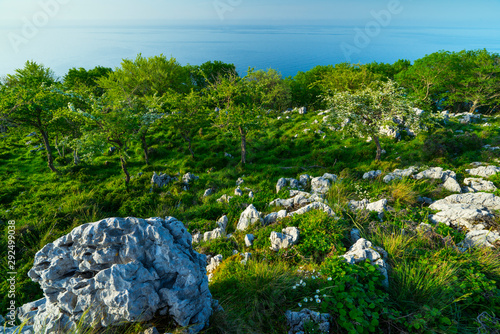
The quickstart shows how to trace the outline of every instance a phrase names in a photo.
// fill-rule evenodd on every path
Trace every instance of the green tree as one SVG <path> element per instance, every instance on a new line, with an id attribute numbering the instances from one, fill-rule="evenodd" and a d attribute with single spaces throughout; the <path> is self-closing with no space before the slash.
<path id="1" fill-rule="evenodd" d="M 378 87 L 374 88 L 369 87 L 353 93 L 349 92 L 338 92 L 326 98 L 327 103 L 332 110 L 330 121 L 336 124 L 342 124 L 342 131 L 360 138 L 371 137 L 377 146 L 376 161 L 380 161 L 382 149 L 379 138 L 383 131 L 384 127 L 394 125 L 396 120 L 404 124 L 415 132 L 419 131 L 421 123 L 421 119 L 417 114 L 409 101 L 405 96 L 405 92 L 390 80 L 385 83 L 379 83 Z"/>
<path id="2" fill-rule="evenodd" d="M 203 97 L 200 93 L 193 90 L 191 93 L 184 95 L 174 93 L 166 95 L 166 108 L 169 112 L 163 119 L 167 124 L 178 132 L 187 144 L 192 158 L 195 159 L 195 154 L 192 146 L 193 138 L 193 131 L 198 128 L 202 121 L 207 118 L 208 113 L 205 99 Z"/>
<path id="3" fill-rule="evenodd" d="M 51 171 L 58 172 L 54 164 L 54 158 L 50 142 L 51 135 L 55 130 L 58 123 L 54 121 L 56 113 L 67 104 L 67 99 L 54 91 L 53 87 L 57 82 L 53 72 L 50 69 L 31 61 L 27 61 L 24 68 L 15 70 L 15 74 L 6 76 L 4 84 L 0 89 L 2 90 L 2 98 L 0 101 L 0 108 L 1 118 L 13 124 L 32 130 L 39 132 L 47 155 L 47 163 Z"/>
<path id="4" fill-rule="evenodd" d="M 168 59 L 163 55 L 146 58 L 139 54 L 135 60 L 123 60 L 120 68 L 117 69 L 107 77 L 101 77 L 98 81 L 99 86 L 105 90 L 108 98 L 117 101 L 114 104 L 115 108 L 119 105 L 123 106 L 123 110 L 138 116 L 140 121 L 136 123 L 136 128 L 131 129 L 137 136 L 141 144 L 146 164 L 149 164 L 149 160 L 147 136 L 152 124 L 161 117 L 158 112 L 161 108 L 161 98 L 167 93 L 172 92 L 183 94 L 188 92 L 189 84 L 189 79 L 188 72 L 173 58 Z"/>
<path id="5" fill-rule="evenodd" d="M 186 68 L 188 70 L 191 82 L 195 90 L 199 91 L 216 82 L 220 77 L 224 77 L 228 78 L 232 75 L 238 75 L 234 64 L 225 63 L 221 61 L 209 61 L 199 65 L 187 65 Z"/>
<path id="6" fill-rule="evenodd" d="M 98 66 L 90 70 L 87 70 L 83 68 L 71 68 L 68 72 L 63 78 L 63 82 L 66 89 L 78 91 L 85 90 L 89 90 L 96 96 L 100 96 L 105 92 L 102 88 L 98 86 L 98 80 L 103 77 L 107 77 L 113 72 L 111 68 L 101 67 L 103 66 Z"/>

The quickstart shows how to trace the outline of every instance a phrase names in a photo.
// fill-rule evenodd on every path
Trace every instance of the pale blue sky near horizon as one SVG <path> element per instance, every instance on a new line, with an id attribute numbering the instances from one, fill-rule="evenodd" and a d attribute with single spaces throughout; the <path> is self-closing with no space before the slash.
<path id="1" fill-rule="evenodd" d="M 353 44 L 356 29 L 363 29 L 366 25 L 374 22 L 373 13 L 379 13 L 393 6 L 398 8 L 397 14 L 391 15 L 390 22 L 372 37 L 368 46 L 362 48 L 363 57 L 355 57 L 354 61 L 368 61 L 373 51 L 373 60 L 390 62 L 395 58 L 415 58 L 440 49 L 489 48 L 498 53 L 500 42 L 499 0 L 381 0 L 307 0 L 186 0 L 181 1 L 164 0 L 23 0 L 0 0 L 0 77 L 20 67 L 29 59 L 42 62 L 62 74 L 70 67 L 88 67 L 99 65 L 114 67 L 119 66 L 120 60 L 141 52 L 146 55 L 161 53 L 178 57 L 181 63 L 207 61 L 215 57 L 246 66 L 275 66 L 275 63 L 264 61 L 253 64 L 254 58 L 242 59 L 256 48 L 266 48 L 277 57 L 279 50 L 271 50 L 280 42 L 267 33 L 253 31 L 262 44 L 241 46 L 236 59 L 231 58 L 231 49 L 226 44 L 239 42 L 239 36 L 227 34 L 234 25 L 278 26 L 299 27 L 310 25 L 325 25 L 342 27 L 321 32 L 326 37 L 336 34 L 343 37 L 337 40 L 329 39 L 328 43 L 340 44 L 341 40 Z M 422 52 L 405 53 L 404 45 L 394 45 L 395 41 L 406 43 L 400 36 L 413 34 L 431 28 L 444 29 L 441 38 L 444 47 L 436 48 L 440 41 L 427 31 L 427 40 L 420 39 Z M 197 32 L 197 40 L 186 32 L 177 30 L 156 32 L 157 41 L 147 32 L 132 31 L 130 27 L 139 26 L 198 25 L 219 27 L 213 30 L 203 28 L 204 33 Z M 300 47 L 310 47 L 313 52 L 321 51 L 320 45 L 323 40 L 305 37 Z M 311 67 L 316 56 L 304 54 L 293 62 L 309 57 L 307 68 Z M 84 27 L 77 32 L 63 31 L 66 26 Z M 207 59 L 192 54 L 205 47 Z M 325 58 L 317 63 L 339 61 L 340 57 Z M 417 40 L 407 39 L 408 48 L 414 48 Z M 253 41 L 249 36 L 243 37 L 244 31 L 239 31 L 242 41 Z M 203 44 L 204 40 L 213 44 L 212 50 Z M 280 47 L 294 47 L 291 36 L 289 43 Z M 385 39 L 388 31 L 392 32 L 392 40 Z M 112 27 L 107 30 L 97 30 L 101 26 Z M 327 52 L 338 52 L 339 46 L 335 49 L 330 48 Z M 311 35 L 319 34 L 317 30 L 310 29 Z M 378 48 L 386 48 L 384 56 Z M 216 53 L 215 47 L 220 48 L 220 56 Z M 432 39 L 432 45 L 424 43 Z M 456 44 L 448 46 L 453 40 Z M 136 34 L 135 38 L 126 37 Z"/>

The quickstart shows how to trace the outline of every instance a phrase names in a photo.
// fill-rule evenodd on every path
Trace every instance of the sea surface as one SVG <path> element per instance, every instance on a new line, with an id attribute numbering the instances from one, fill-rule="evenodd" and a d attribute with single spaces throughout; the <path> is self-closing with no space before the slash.
<path id="1" fill-rule="evenodd" d="M 249 67 L 260 69 L 274 68 L 280 71 L 284 77 L 296 75 L 298 71 L 306 71 L 317 65 L 335 64 L 348 61 L 352 63 L 368 63 L 373 61 L 391 63 L 401 59 L 415 60 L 438 50 L 457 51 L 465 49 L 486 49 L 500 54 L 500 36 L 498 28 L 424 27 L 407 27 L 388 26 L 366 32 L 363 26 L 311 25 L 152 25 L 145 24 L 112 26 L 98 25 L 74 26 L 70 25 L 42 27 L 36 31 L 23 31 L 22 26 L 0 26 L 0 76 L 13 73 L 16 68 L 21 68 L 27 60 L 33 60 L 51 68 L 59 76 L 63 76 L 71 67 L 83 67 L 89 69 L 98 65 L 116 68 L 124 58 L 133 59 L 140 53 L 144 56 L 163 55 L 175 58 L 183 65 L 190 64 L 196 65 L 211 60 L 218 60 L 235 64 L 239 73 L 243 76 Z"/>

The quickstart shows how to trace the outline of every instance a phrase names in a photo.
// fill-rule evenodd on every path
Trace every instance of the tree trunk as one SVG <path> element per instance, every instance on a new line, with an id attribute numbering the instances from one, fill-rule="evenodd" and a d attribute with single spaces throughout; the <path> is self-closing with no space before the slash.
<path id="1" fill-rule="evenodd" d="M 478 102 L 479 101 L 475 100 L 470 108 L 470 113 L 474 113 L 475 111 L 478 107 Z"/>
<path id="2" fill-rule="evenodd" d="M 126 166 L 126 162 L 122 155 L 120 155 L 121 166 L 122 170 L 124 173 L 126 177 L 126 184 L 128 185 L 130 181 L 130 176 Z"/>
<path id="3" fill-rule="evenodd" d="M 188 144 L 188 148 L 190 152 L 192 159 L 195 160 L 195 157 L 193 149 L 192 150 L 192 145 L 191 140 L 188 135 L 184 134 L 186 133 L 181 132 L 181 135 L 183 138 Z"/>
<path id="4" fill-rule="evenodd" d="M 59 172 L 55 167 L 53 163 L 54 159 L 52 153 L 49 141 L 48 134 L 40 129 L 39 129 L 42 136 L 42 138 L 47 154 L 48 166 L 53 172 L 57 173 Z"/>
<path id="5" fill-rule="evenodd" d="M 77 150 L 75 147 L 73 154 L 74 164 L 77 165 L 79 164 L 80 160 L 80 158 L 78 156 Z"/>
<path id="6" fill-rule="evenodd" d="M 375 160 L 378 161 L 382 160 L 381 159 L 382 150 L 378 136 L 373 136 L 374 141 L 377 147 L 377 151 Z"/>
<path id="7" fill-rule="evenodd" d="M 58 141 L 58 136 L 56 136 L 55 139 L 54 144 L 55 142 L 55 147 L 60 157 L 63 157 L 63 154 L 61 152 L 59 148 Z"/>
<path id="8" fill-rule="evenodd" d="M 142 145 L 142 147 L 146 164 L 146 165 L 150 165 L 149 164 L 148 147 L 146 139 L 146 133 L 142 133 L 140 137 Z"/>
<path id="9" fill-rule="evenodd" d="M 241 160 L 242 164 L 246 164 L 246 133 L 244 129 L 240 126 L 239 125 L 239 129 L 241 136 Z"/>

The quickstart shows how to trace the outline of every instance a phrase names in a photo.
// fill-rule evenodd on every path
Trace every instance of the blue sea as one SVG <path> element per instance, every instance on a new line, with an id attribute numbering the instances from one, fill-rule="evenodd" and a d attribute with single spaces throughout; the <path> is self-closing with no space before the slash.
<path id="1" fill-rule="evenodd" d="M 26 60 L 33 60 L 48 66 L 59 76 L 63 76 L 69 68 L 76 67 L 92 68 L 98 65 L 114 68 L 118 66 L 123 58 L 135 58 L 138 53 L 147 56 L 163 54 L 177 59 L 182 65 L 191 64 L 195 65 L 211 60 L 218 60 L 235 64 L 239 73 L 244 75 L 249 67 L 260 69 L 274 68 L 280 71 L 284 77 L 296 75 L 298 71 L 306 71 L 317 65 L 335 64 L 348 61 L 352 63 L 385 62 L 392 63 L 400 59 L 415 60 L 433 52 L 441 50 L 458 51 L 465 49 L 486 49 L 500 54 L 500 35 L 497 28 L 423 27 L 404 27 L 390 26 L 366 33 L 362 26 L 316 25 L 153 25 L 144 24 L 115 26 L 95 25 L 73 26 L 69 25 L 44 27 L 24 34 L 21 27 L 0 27 L 0 76 L 11 73 L 17 68 L 22 67 Z"/>

